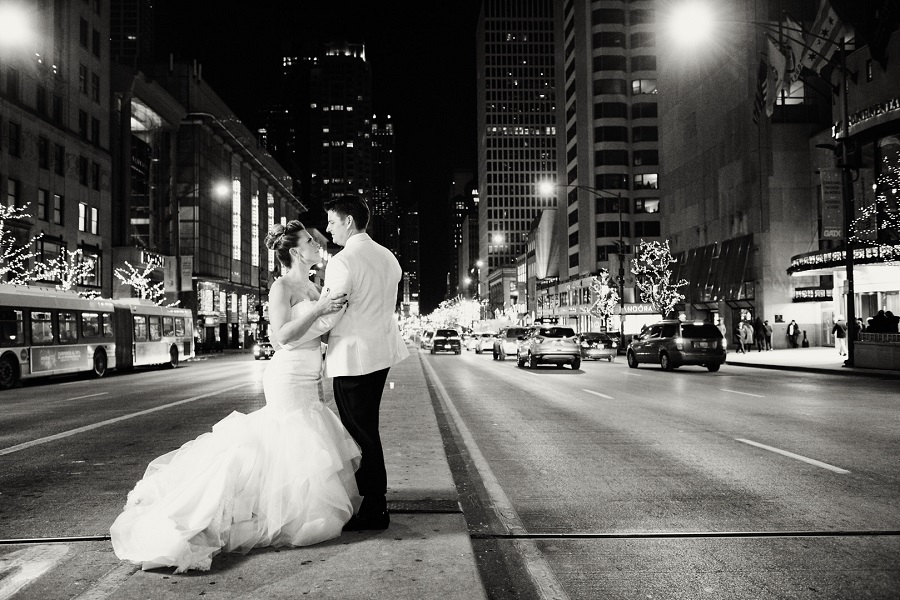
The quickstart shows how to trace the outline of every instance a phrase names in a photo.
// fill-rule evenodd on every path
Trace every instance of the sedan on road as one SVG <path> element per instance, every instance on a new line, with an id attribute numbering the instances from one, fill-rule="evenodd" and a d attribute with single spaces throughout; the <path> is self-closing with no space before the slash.
<path id="1" fill-rule="evenodd" d="M 517 352 L 517 366 L 522 367 L 527 365 L 534 370 L 539 364 L 554 364 L 561 369 L 565 364 L 569 364 L 573 370 L 579 369 L 581 362 L 581 351 L 574 330 L 568 327 L 549 326 L 533 328 L 519 346 Z"/>
<path id="2" fill-rule="evenodd" d="M 486 350 L 492 350 L 493 348 L 494 341 L 497 337 L 496 332 L 482 332 L 474 334 L 477 338 L 473 346 L 476 354 L 480 354 Z"/>
<path id="3" fill-rule="evenodd" d="M 581 355 L 583 359 L 605 359 L 612 363 L 618 352 L 618 341 L 607 334 L 602 332 L 587 332 L 580 335 L 580 341 Z"/>
<path id="4" fill-rule="evenodd" d="M 627 361 L 630 368 L 637 368 L 640 363 L 657 363 L 663 370 L 668 371 L 683 365 L 703 365 L 711 372 L 717 372 L 726 359 L 726 351 L 722 334 L 716 326 L 708 322 L 683 322 L 676 320 L 664 320 L 650 326 L 636 339 L 630 345 L 627 352 Z"/>
<path id="5" fill-rule="evenodd" d="M 275 351 L 271 343 L 265 340 L 262 340 L 253 346 L 253 351 L 254 359 L 257 360 L 270 359 L 274 355 Z"/>
<path id="6" fill-rule="evenodd" d="M 505 360 L 508 355 L 516 356 L 520 339 L 524 337 L 528 329 L 521 327 L 509 327 L 500 333 L 493 343 L 493 358 L 496 360 Z"/>
<path id="7" fill-rule="evenodd" d="M 452 352 L 458 355 L 461 353 L 461 340 L 459 332 L 453 329 L 437 329 L 433 338 L 430 353 L 435 354 L 439 352 Z"/>

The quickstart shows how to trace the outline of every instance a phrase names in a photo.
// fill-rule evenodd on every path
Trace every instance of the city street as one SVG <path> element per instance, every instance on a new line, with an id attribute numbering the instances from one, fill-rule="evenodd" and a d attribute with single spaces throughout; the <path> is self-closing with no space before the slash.
<path id="1" fill-rule="evenodd" d="M 724 367 L 716 374 L 694 366 L 667 373 L 656 367 L 627 368 L 622 356 L 615 363 L 583 362 L 580 370 L 547 366 L 532 370 L 492 360 L 490 354 L 432 355 L 421 352 L 404 363 L 407 369 L 422 371 L 432 390 L 410 390 L 423 407 L 434 404 L 458 487 L 472 544 L 488 598 L 893 598 L 900 584 L 896 561 L 900 543 L 896 380 Z M 97 380 L 73 378 L 30 384 L 3 393 L 0 417 L 0 535 L 1 539 L 84 537 L 66 542 L 68 555 L 55 544 L 0 544 L 0 559 L 33 565 L 32 579 L 21 598 L 72 598 L 85 589 L 85 599 L 114 598 L 119 585 L 167 585 L 172 598 L 194 596 L 198 585 L 222 597 L 241 597 L 237 574 L 276 557 L 265 551 L 252 552 L 243 571 L 240 559 L 226 558 L 210 573 L 218 587 L 198 576 L 168 577 L 168 571 L 135 582 L 135 568 L 117 561 L 104 537 L 148 460 L 198 435 L 233 410 L 251 411 L 263 404 L 261 375 L 267 364 L 239 355 L 191 363 L 175 370 L 141 370 Z M 323 546 L 310 555 L 336 561 L 347 544 Z M 385 543 L 405 535 L 399 521 L 383 536 L 371 536 L 366 543 Z M 389 467 L 393 488 L 404 490 L 403 475 Z M 402 450 L 395 431 L 386 446 L 389 456 Z M 382 427 L 395 430 L 403 416 L 392 412 Z M 297 561 L 300 555 L 282 552 L 280 561 Z"/>
<path id="2" fill-rule="evenodd" d="M 447 394 L 443 401 L 454 409 L 484 460 L 472 459 L 472 469 L 488 480 L 475 502 L 487 506 L 483 528 L 467 513 L 479 557 L 529 539 L 538 551 L 537 561 L 522 552 L 528 570 L 543 575 L 545 590 L 561 586 L 570 598 L 893 598 L 900 586 L 896 557 L 900 551 L 900 507 L 897 496 L 899 443 L 896 381 L 729 367 L 713 374 L 700 367 L 685 367 L 668 374 L 653 366 L 629 369 L 621 356 L 615 363 L 583 362 L 580 371 L 545 366 L 533 371 L 469 352 L 459 356 L 423 356 L 427 371 Z"/>

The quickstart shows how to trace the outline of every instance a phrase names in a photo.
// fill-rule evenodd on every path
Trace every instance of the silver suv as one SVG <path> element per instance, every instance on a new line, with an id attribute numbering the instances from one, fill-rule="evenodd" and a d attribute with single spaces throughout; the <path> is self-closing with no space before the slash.
<path id="1" fill-rule="evenodd" d="M 683 322 L 676 320 L 664 320 L 650 326 L 632 341 L 627 351 L 627 361 L 630 368 L 637 368 L 640 363 L 655 363 L 660 365 L 662 369 L 668 371 L 683 365 L 703 365 L 711 372 L 717 372 L 726 359 L 726 350 L 722 335 L 716 326 L 708 322 Z"/>
<path id="2" fill-rule="evenodd" d="M 517 349 L 517 366 L 522 367 L 527 365 L 533 369 L 544 362 L 554 364 L 561 369 L 565 364 L 569 364 L 573 370 L 579 369 L 581 361 L 581 352 L 574 329 L 568 327 L 548 326 L 531 329 Z"/>

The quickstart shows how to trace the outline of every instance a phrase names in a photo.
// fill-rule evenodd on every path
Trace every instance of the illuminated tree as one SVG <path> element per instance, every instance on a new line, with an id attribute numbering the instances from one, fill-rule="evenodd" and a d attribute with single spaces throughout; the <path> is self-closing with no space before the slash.
<path id="1" fill-rule="evenodd" d="M 92 275 L 94 268 L 94 259 L 84 259 L 81 249 L 73 251 L 65 250 L 65 256 L 61 255 L 49 261 L 36 264 L 35 270 L 41 280 L 60 281 L 56 286 L 56 290 L 70 291 L 86 277 Z"/>
<path id="2" fill-rule="evenodd" d="M 884 171 L 878 177 L 875 188 L 877 191 L 874 203 L 861 209 L 860 216 L 853 220 L 851 231 L 851 239 L 858 243 L 877 246 L 881 256 L 887 259 L 889 264 L 900 264 L 900 206 L 900 162 L 884 155 L 883 159 Z"/>
<path id="3" fill-rule="evenodd" d="M 617 290 L 614 286 L 609 272 L 605 269 L 601 269 L 599 275 L 592 278 L 590 288 L 594 300 L 590 307 L 583 310 L 593 316 L 602 320 L 603 323 L 608 326 L 608 321 L 610 317 L 615 311 L 619 304 L 620 298 Z"/>
<path id="4" fill-rule="evenodd" d="M 143 270 L 139 271 L 126 260 L 126 269 L 119 268 L 115 269 L 114 274 L 124 284 L 130 286 L 137 293 L 139 298 L 149 300 L 160 306 L 165 302 L 164 282 L 153 282 L 150 276 L 153 272 L 162 267 L 162 260 L 155 256 L 150 256 Z M 178 306 L 177 301 L 166 306 Z"/>
<path id="5" fill-rule="evenodd" d="M 36 267 L 29 267 L 27 262 L 37 254 L 29 249 L 34 247 L 34 242 L 42 237 L 42 233 L 32 237 L 27 244 L 20 245 L 15 235 L 7 226 L 7 221 L 14 220 L 20 220 L 31 217 L 27 211 L 27 206 L 19 207 L 0 205 L 0 281 L 5 281 L 17 285 L 23 285 L 30 281 L 34 281 L 40 278 Z"/>
<path id="6" fill-rule="evenodd" d="M 656 241 L 648 242 L 641 240 L 638 255 L 633 262 L 631 270 L 636 279 L 636 284 L 639 290 L 642 302 L 648 303 L 665 318 L 684 296 L 678 292 L 678 288 L 687 285 L 687 281 L 683 279 L 672 284 L 672 272 L 669 266 L 676 261 L 672 257 L 668 240 L 662 243 Z"/>

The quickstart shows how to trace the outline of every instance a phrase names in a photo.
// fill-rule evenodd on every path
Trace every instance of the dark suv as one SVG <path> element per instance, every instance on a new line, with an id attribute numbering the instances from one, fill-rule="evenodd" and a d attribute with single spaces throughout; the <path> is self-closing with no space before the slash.
<path id="1" fill-rule="evenodd" d="M 437 329 L 432 340 L 432 345 L 430 351 L 432 355 L 438 352 L 452 352 L 458 355 L 461 353 L 461 338 L 459 332 L 453 329 Z"/>
<path id="2" fill-rule="evenodd" d="M 716 326 L 708 322 L 683 322 L 676 320 L 664 320 L 650 326 L 632 341 L 627 350 L 627 360 L 629 367 L 636 368 L 641 363 L 655 363 L 660 365 L 662 369 L 668 371 L 683 365 L 702 365 L 712 372 L 717 372 L 726 359 L 726 350 L 722 335 Z"/>

